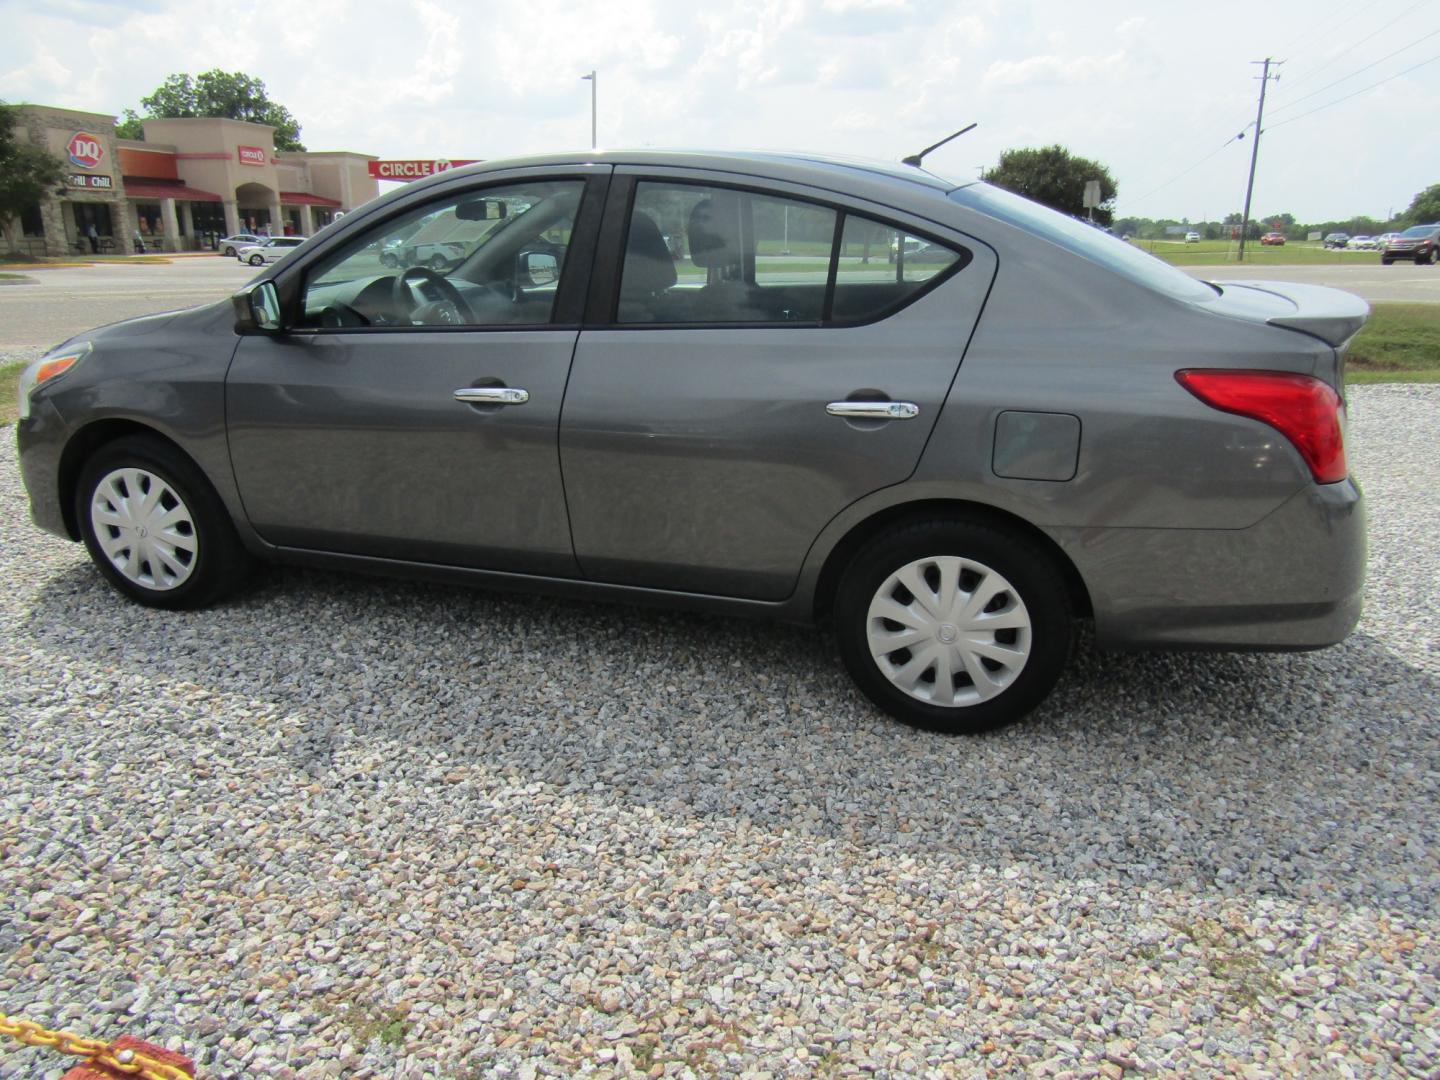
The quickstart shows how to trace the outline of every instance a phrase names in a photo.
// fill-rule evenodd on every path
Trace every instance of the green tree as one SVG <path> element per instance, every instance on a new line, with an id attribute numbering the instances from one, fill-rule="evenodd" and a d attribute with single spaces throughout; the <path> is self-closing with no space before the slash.
<path id="1" fill-rule="evenodd" d="M 1086 217 L 1089 213 L 1082 204 L 1086 181 L 1099 180 L 1101 185 L 1101 201 L 1094 211 L 1094 219 L 1105 226 L 1111 224 L 1118 187 L 1108 169 L 1103 164 L 1072 154 L 1065 148 L 1058 144 L 1038 149 L 1014 149 L 1003 152 L 995 168 L 985 171 L 984 180 L 1075 217 Z"/>
<path id="2" fill-rule="evenodd" d="M 152 94 L 142 98 L 140 103 L 145 112 L 143 118 L 133 110 L 125 110 L 124 119 L 117 127 L 117 134 L 125 138 L 142 138 L 141 120 L 145 118 L 220 117 L 269 125 L 275 129 L 276 150 L 305 150 L 300 140 L 300 125 L 287 108 L 269 100 L 264 82 L 241 72 L 227 72 L 215 69 L 194 77 L 183 73 L 170 75 Z"/>
<path id="3" fill-rule="evenodd" d="M 19 216 L 63 182 L 64 166 L 62 161 L 43 147 L 20 141 L 14 128 L 18 117 L 15 108 L 0 101 L 0 225 L 8 236 L 11 220 Z"/>
<path id="4" fill-rule="evenodd" d="M 1405 226 L 1440 222 L 1440 184 L 1434 184 L 1417 194 L 1401 218 Z"/>

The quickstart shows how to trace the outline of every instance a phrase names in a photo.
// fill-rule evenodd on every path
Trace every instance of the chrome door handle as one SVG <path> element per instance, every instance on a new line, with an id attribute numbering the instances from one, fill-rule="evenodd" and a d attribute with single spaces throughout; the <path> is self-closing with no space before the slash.
<path id="1" fill-rule="evenodd" d="M 519 388 L 505 387 L 469 387 L 457 389 L 453 392 L 454 399 L 467 404 L 516 405 L 527 403 L 529 399 L 528 391 Z"/>
<path id="2" fill-rule="evenodd" d="M 897 401 L 847 401 L 827 403 L 826 410 L 829 415 L 845 418 L 857 418 L 889 420 L 914 418 L 920 411 L 919 406 L 911 402 Z"/>

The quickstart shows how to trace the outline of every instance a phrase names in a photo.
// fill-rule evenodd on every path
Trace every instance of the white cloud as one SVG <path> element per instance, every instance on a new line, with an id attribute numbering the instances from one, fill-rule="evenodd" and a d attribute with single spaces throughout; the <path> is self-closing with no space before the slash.
<path id="1" fill-rule="evenodd" d="M 241 69 L 264 80 L 272 97 L 298 116 L 307 145 L 401 157 L 482 157 L 583 147 L 590 142 L 590 93 L 580 74 L 599 70 L 599 129 L 602 146 L 767 146 L 899 158 L 974 120 L 981 126 L 930 158 L 941 171 L 967 177 L 1011 147 L 1057 142 L 1107 164 L 1120 182 L 1122 207 L 1199 161 L 1253 117 L 1255 88 L 1250 59 L 1289 46 L 1309 19 L 1306 0 L 1276 0 L 1267 6 L 1216 0 L 1199 21 L 1188 7 L 1101 0 L 1078 6 L 1053 0 L 724 0 L 693 6 L 662 0 L 534 0 L 520 7 L 462 0 L 318 0 L 252 18 L 226 0 L 50 0 L 0 0 L 0 96 L 108 113 L 134 106 L 170 73 Z M 1266 134 L 1256 195 L 1259 205 L 1316 217 L 1385 210 L 1434 180 L 1434 155 L 1394 153 L 1440 111 L 1440 65 L 1432 65 L 1381 90 Z M 1244 189 L 1246 144 L 1236 144 L 1137 209 L 1194 218 L 1237 208 Z M 1312 89 L 1394 49 L 1383 33 L 1299 85 Z M 1335 42 L 1294 49 L 1274 101 L 1283 103 L 1291 79 L 1322 66 Z M 1345 31 L 1352 44 L 1385 22 L 1383 13 L 1358 9 Z M 1211 33 L 1224 25 L 1244 25 L 1243 36 Z M 1399 68 L 1382 63 L 1375 78 Z"/>

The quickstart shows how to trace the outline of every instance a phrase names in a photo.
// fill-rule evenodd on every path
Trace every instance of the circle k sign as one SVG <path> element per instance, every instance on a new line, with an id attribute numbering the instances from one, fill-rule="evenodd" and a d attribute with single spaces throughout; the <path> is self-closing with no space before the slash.
<path id="1" fill-rule="evenodd" d="M 90 169 L 96 168 L 106 156 L 101 137 L 82 131 L 73 134 L 66 147 L 71 162 L 75 165 Z"/>

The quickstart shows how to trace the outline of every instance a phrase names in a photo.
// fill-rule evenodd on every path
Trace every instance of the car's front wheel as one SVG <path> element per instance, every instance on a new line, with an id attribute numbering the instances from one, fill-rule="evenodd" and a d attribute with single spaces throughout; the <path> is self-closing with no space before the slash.
<path id="1" fill-rule="evenodd" d="M 76 492 L 76 514 L 87 550 L 102 574 L 121 592 L 144 605 L 174 609 L 197 608 L 211 603 L 243 581 L 252 564 L 220 499 L 198 468 L 187 458 L 160 440 L 134 435 L 105 445 L 85 463 Z"/>
<path id="2" fill-rule="evenodd" d="M 264 262 L 263 256 L 256 254 L 251 256 L 250 256 L 248 261 L 251 266 L 261 266 Z"/>
<path id="3" fill-rule="evenodd" d="M 894 528 L 864 544 L 844 572 L 834 603 L 837 640 L 846 667 L 861 690 L 882 709 L 908 724 L 949 733 L 974 733 L 1021 719 L 1046 697 L 1058 679 L 1069 655 L 1074 629 L 1067 585 L 1051 556 L 1026 536 L 987 525 L 954 521 L 930 521 Z"/>

